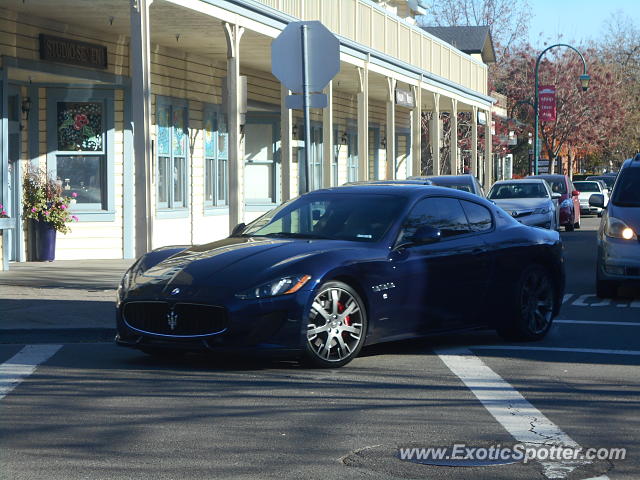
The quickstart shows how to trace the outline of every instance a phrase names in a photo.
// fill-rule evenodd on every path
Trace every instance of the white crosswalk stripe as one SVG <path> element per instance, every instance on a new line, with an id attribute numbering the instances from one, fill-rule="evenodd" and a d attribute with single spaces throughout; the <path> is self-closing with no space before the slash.
<path id="1" fill-rule="evenodd" d="M 634 300 L 632 301 L 620 299 L 602 299 L 593 294 L 582 294 L 566 293 L 563 298 L 562 304 L 579 307 L 602 307 L 613 306 L 621 308 L 640 308 L 640 300 Z"/>
<path id="2" fill-rule="evenodd" d="M 36 370 L 37 366 L 49 359 L 63 346 L 61 345 L 26 345 L 22 350 L 5 362 L 0 365 L 0 401 L 27 377 L 32 374 Z"/>

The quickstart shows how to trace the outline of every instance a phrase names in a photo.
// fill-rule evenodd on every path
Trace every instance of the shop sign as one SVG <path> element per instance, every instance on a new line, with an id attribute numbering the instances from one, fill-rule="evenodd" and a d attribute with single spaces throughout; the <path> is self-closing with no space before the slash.
<path id="1" fill-rule="evenodd" d="M 107 68 L 107 48 L 102 45 L 88 43 L 70 39 L 41 34 L 39 35 L 40 44 L 40 59 L 45 60 L 87 67 L 105 69 Z"/>
<path id="2" fill-rule="evenodd" d="M 403 107 L 410 108 L 415 108 L 415 99 L 413 94 L 411 91 L 399 88 L 395 88 L 395 97 L 396 105 Z"/>

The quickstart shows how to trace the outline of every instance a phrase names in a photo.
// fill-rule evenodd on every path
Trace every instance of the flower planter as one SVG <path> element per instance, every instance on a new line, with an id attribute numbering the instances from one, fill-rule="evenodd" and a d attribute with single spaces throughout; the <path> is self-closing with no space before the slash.
<path id="1" fill-rule="evenodd" d="M 37 261 L 51 261 L 55 260 L 56 230 L 52 223 L 47 222 L 34 221 L 36 246 L 36 257 Z"/>

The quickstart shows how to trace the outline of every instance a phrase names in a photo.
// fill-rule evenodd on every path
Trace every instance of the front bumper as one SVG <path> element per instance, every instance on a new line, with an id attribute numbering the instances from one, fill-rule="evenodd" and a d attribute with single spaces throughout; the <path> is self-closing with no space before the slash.
<path id="1" fill-rule="evenodd" d="M 598 278 L 601 280 L 628 281 L 640 283 L 640 241 L 616 239 L 604 236 L 599 243 L 598 260 L 597 264 L 598 272 Z"/>
<path id="2" fill-rule="evenodd" d="M 259 350 L 277 352 L 298 352 L 302 350 L 305 331 L 302 327 L 303 313 L 308 311 L 309 291 L 300 291 L 295 294 L 264 299 L 246 300 L 231 298 L 224 302 L 215 302 L 226 310 L 226 327 L 210 333 L 206 332 L 196 335 L 173 335 L 167 332 L 166 323 L 170 321 L 181 322 L 180 318 L 171 320 L 167 316 L 161 315 L 147 322 L 148 327 L 138 328 L 127 321 L 124 307 L 130 302 L 145 302 L 139 298 L 125 299 L 117 305 L 116 312 L 117 335 L 115 340 L 118 345 L 139 349 L 162 348 L 196 352 L 200 351 L 235 352 Z M 180 303 L 203 304 L 202 300 L 183 299 L 155 299 L 147 301 L 166 302 L 170 305 L 175 305 Z M 155 329 L 153 322 L 159 322 Z"/>

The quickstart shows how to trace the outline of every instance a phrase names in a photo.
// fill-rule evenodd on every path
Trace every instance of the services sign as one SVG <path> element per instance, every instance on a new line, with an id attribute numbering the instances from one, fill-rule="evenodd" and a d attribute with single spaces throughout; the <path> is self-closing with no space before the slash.
<path id="1" fill-rule="evenodd" d="M 539 120 L 545 122 L 555 122 L 556 118 L 556 90 L 554 85 L 544 85 L 539 87 Z"/>

